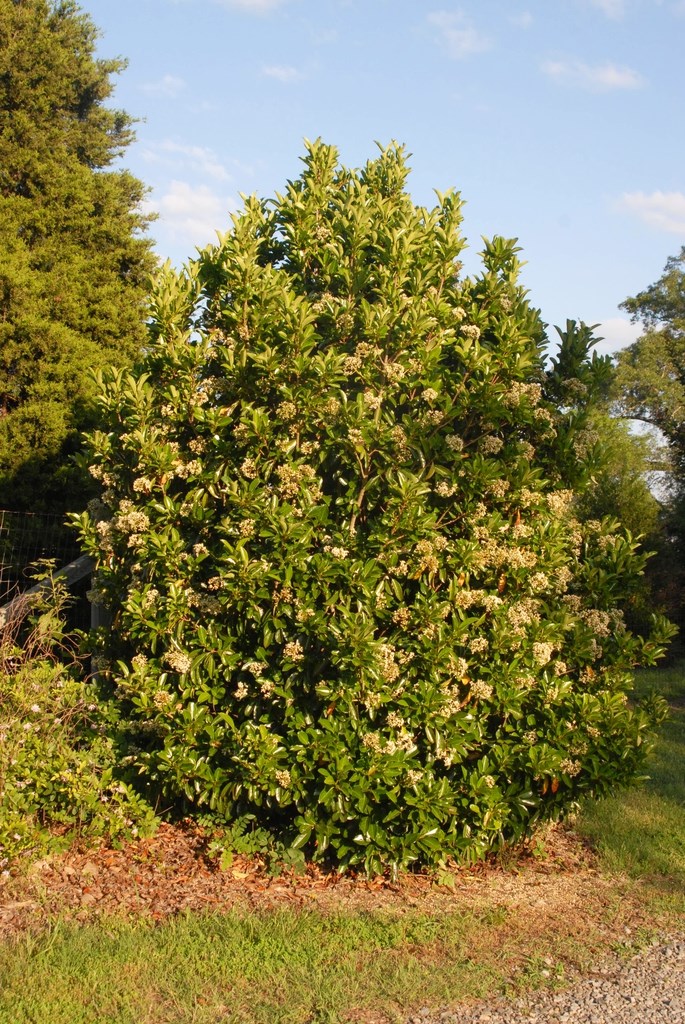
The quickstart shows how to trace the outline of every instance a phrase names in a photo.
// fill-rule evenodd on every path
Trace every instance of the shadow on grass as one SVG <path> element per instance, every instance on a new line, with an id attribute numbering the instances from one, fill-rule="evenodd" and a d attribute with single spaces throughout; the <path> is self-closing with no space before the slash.
<path id="1" fill-rule="evenodd" d="M 624 873 L 645 883 L 658 901 L 665 900 L 677 912 L 685 912 L 685 661 L 666 668 L 636 673 L 636 692 L 638 696 L 655 688 L 669 703 L 672 713 L 662 727 L 648 766 L 649 778 L 638 786 L 615 796 L 585 805 L 578 823 L 578 830 L 592 841 L 608 871 Z"/>

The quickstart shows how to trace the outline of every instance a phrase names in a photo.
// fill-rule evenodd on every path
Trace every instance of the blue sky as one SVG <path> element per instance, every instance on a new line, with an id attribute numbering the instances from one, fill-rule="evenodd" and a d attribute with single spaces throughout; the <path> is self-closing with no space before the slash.
<path id="1" fill-rule="evenodd" d="M 320 138 L 339 147 L 342 163 L 358 167 L 376 152 L 375 142 L 403 142 L 411 154 L 410 190 L 417 203 L 432 204 L 434 189 L 458 188 L 466 202 L 467 270 L 477 270 L 481 235 L 518 237 L 527 264 L 522 280 L 547 323 L 563 324 L 567 317 L 602 324 L 602 351 L 613 351 L 637 335 L 617 304 L 659 278 L 665 261 L 685 243 L 684 0 L 463 0 L 164 0 L 80 0 L 100 30 L 99 55 L 127 57 L 128 68 L 117 80 L 115 103 L 142 120 L 123 163 L 150 186 L 149 204 L 160 216 L 151 229 L 160 255 L 179 265 L 228 227 L 230 211 L 240 207 L 240 192 L 272 196 L 300 172 L 303 138 Z"/>

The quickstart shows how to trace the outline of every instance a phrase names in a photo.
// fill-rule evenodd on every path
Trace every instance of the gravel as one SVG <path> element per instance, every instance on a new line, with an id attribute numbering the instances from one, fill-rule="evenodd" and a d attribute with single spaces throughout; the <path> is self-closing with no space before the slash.
<path id="1" fill-rule="evenodd" d="M 562 992 L 545 990 L 512 1000 L 501 999 L 473 1004 L 463 1008 L 447 1008 L 436 1011 L 421 1009 L 408 1019 L 407 1024 L 685 1024 L 685 934 L 664 937 L 628 961 L 613 960 L 603 962 L 592 973 Z"/>

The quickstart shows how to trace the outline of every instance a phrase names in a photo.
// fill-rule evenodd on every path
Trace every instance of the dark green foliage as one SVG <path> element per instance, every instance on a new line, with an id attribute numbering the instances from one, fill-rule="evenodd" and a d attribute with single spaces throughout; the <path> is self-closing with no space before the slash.
<path id="1" fill-rule="evenodd" d="M 119 710 L 115 702 L 101 699 L 97 683 L 83 681 L 85 665 L 76 658 L 75 638 L 65 632 L 65 615 L 70 600 L 58 583 L 52 583 L 39 600 L 22 608 L 22 612 L 0 622 L 0 870 L 5 871 L 17 855 L 47 849 L 59 842 L 59 829 L 112 839 L 152 830 L 157 822 L 153 811 L 124 780 L 123 753 L 117 741 Z"/>
<path id="2" fill-rule="evenodd" d="M 96 29 L 75 3 L 43 0 L 0 0 L 0 508 L 54 510 L 83 507 L 82 480 L 67 459 L 77 447 L 79 431 L 93 422 L 90 409 L 93 393 L 90 368 L 130 362 L 139 352 L 145 335 L 143 301 L 153 263 L 149 241 L 139 236 L 150 220 L 138 209 L 145 192 L 142 183 L 124 170 L 106 170 L 133 139 L 130 117 L 105 105 L 113 90 L 111 78 L 125 66 L 121 60 L 99 60 L 94 57 Z"/>
<path id="3" fill-rule="evenodd" d="M 245 816 L 314 857 L 369 870 L 470 859 L 525 835 L 535 821 L 564 814 L 581 793 L 604 793 L 641 770 L 648 732 L 658 715 L 627 706 L 631 665 L 658 657 L 659 642 L 630 634 L 618 606 L 638 586 L 645 558 L 614 522 L 578 522 L 569 484 L 583 486 L 592 442 L 584 406 L 604 368 L 589 358 L 590 332 L 570 322 L 555 369 L 544 373 L 544 327 L 519 284 L 515 243 L 497 237 L 484 248 L 482 274 L 473 280 L 461 277 L 460 198 L 448 192 L 432 211 L 414 206 L 405 188 L 407 171 L 402 150 L 392 146 L 358 172 L 338 167 L 336 150 L 316 142 L 308 150 L 303 175 L 272 203 L 250 198 L 224 238 L 180 274 L 162 273 L 153 301 L 151 349 L 136 371 L 102 374 L 101 429 L 90 437 L 91 471 L 105 491 L 80 520 L 84 544 L 99 560 L 96 597 L 114 614 L 114 629 L 101 632 L 97 642 L 136 739 L 141 777 L 169 800 L 209 808 L 230 821 Z"/>

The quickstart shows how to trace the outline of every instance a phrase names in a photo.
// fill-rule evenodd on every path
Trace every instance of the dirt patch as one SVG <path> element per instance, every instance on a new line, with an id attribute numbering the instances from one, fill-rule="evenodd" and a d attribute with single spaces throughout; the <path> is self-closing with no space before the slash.
<path id="1" fill-rule="evenodd" d="M 290 871 L 271 878 L 260 859 L 237 856 L 224 872 L 207 854 L 207 836 L 189 821 L 178 825 L 162 824 L 153 837 L 129 842 L 120 849 L 79 847 L 35 862 L 22 873 L 4 881 L 0 891 L 0 938 L 8 939 L 30 930 L 40 930 L 56 917 L 85 923 L 109 915 L 160 920 L 183 912 L 266 911 L 285 906 L 333 913 L 340 911 L 368 911 L 446 913 L 482 911 L 487 907 L 516 912 L 517 930 L 540 936 L 553 932 L 560 937 L 578 936 L 579 957 L 596 942 L 610 941 L 646 923 L 633 887 L 602 876 L 592 853 L 573 832 L 556 826 L 544 836 L 544 857 L 534 857 L 530 849 L 523 849 L 505 863 L 488 863 L 472 869 L 454 869 L 447 885 L 439 885 L 432 876 L 406 873 L 395 883 L 383 877 L 372 880 L 324 871 L 311 864 L 302 876 Z M 506 944 L 506 926 L 500 933 Z"/>

